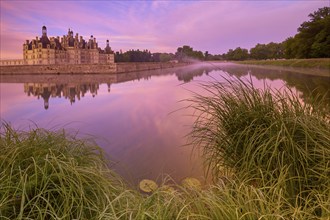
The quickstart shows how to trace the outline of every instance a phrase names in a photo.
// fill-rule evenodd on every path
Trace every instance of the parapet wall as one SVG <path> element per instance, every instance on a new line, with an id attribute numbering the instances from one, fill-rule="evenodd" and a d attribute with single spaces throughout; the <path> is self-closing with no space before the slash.
<path id="1" fill-rule="evenodd" d="M 139 71 L 161 69 L 170 68 L 184 66 L 188 64 L 184 63 L 156 63 L 143 62 L 139 63 L 122 63 L 100 64 L 83 64 L 49 65 L 27 65 L 5 66 L 0 66 L 0 75 L 14 75 L 37 74 L 39 75 L 44 74 L 104 74 L 119 73 Z"/>

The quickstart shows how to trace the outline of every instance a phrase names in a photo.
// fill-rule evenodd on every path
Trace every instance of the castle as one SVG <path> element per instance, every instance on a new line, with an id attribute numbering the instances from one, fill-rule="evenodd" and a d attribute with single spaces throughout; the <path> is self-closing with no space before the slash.
<path id="1" fill-rule="evenodd" d="M 28 39 L 23 45 L 23 60 L 1 60 L 0 65 L 39 65 L 62 64 L 105 64 L 114 63 L 114 54 L 109 45 L 109 40 L 107 40 L 104 50 L 98 47 L 99 46 L 92 34 L 88 41 L 84 40 L 83 37 L 78 35 L 78 32 L 74 37 L 73 31 L 69 29 L 68 33 L 62 37 L 49 37 L 48 39 L 46 26 L 42 26 L 42 36 L 30 41 Z"/>

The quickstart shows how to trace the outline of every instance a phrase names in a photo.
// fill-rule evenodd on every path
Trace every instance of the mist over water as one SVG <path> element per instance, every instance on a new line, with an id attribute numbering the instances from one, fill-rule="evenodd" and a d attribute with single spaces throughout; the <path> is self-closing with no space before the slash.
<path id="1" fill-rule="evenodd" d="M 311 91 L 318 89 L 321 94 L 329 93 L 329 78 L 311 76 L 283 70 L 255 68 L 224 63 L 203 63 L 180 68 L 112 75 L 72 75 L 56 76 L 52 75 L 16 76 L 2 76 L 0 87 L 1 91 L 1 122 L 7 122 L 17 129 L 27 130 L 31 127 L 37 127 L 55 130 L 64 129 L 83 138 L 90 138 L 103 148 L 113 162 L 112 167 L 131 183 L 135 183 L 145 178 L 152 179 L 157 179 L 163 174 L 168 174 L 177 182 L 186 177 L 195 177 L 203 181 L 204 176 L 201 158 L 197 151 L 192 152 L 191 146 L 187 146 L 187 135 L 191 130 L 193 110 L 188 108 L 189 103 L 181 101 L 192 97 L 192 92 L 204 93 L 200 86 L 200 82 L 225 81 L 223 77 L 237 77 L 251 79 L 256 87 L 261 88 L 266 84 L 278 89 L 288 86 L 299 93 L 303 101 L 308 102 Z"/>

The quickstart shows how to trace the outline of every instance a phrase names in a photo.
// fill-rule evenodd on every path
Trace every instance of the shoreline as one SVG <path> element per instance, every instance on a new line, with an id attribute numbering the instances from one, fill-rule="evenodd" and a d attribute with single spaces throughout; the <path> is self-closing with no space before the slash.
<path id="1" fill-rule="evenodd" d="M 205 63 L 209 63 L 216 66 L 218 64 L 226 64 L 228 67 L 230 64 L 234 66 L 239 66 L 251 68 L 255 68 L 267 70 L 278 70 L 279 72 L 284 71 L 288 71 L 294 73 L 312 76 L 329 77 L 330 77 L 330 67 L 329 69 L 325 68 L 309 67 L 301 67 L 287 66 L 275 65 L 255 64 L 249 63 L 248 62 L 250 61 L 205 61 Z M 329 61 L 330 63 L 330 58 Z"/>
<path id="2" fill-rule="evenodd" d="M 267 60 L 253 60 L 235 61 L 233 62 L 240 64 L 264 65 L 278 66 L 293 67 L 311 68 L 326 69 L 330 70 L 330 58 L 311 58 L 307 59 L 287 59 Z"/>
<path id="3" fill-rule="evenodd" d="M 0 75 L 57 75 L 84 74 L 111 74 L 132 72 L 139 71 L 152 70 L 172 68 L 186 66 L 191 63 L 165 63 L 141 62 L 133 62 L 131 63 L 122 63 L 100 64 L 80 64 L 42 65 L 20 65 L 4 66 L 0 66 Z"/>
<path id="4" fill-rule="evenodd" d="M 294 73 L 307 75 L 312 76 L 330 77 L 330 70 L 328 69 L 313 68 L 301 67 L 295 67 L 283 66 L 267 65 L 249 64 L 245 64 L 235 63 L 235 64 L 249 67 L 267 70 L 272 70 L 285 71 L 289 71 Z"/>

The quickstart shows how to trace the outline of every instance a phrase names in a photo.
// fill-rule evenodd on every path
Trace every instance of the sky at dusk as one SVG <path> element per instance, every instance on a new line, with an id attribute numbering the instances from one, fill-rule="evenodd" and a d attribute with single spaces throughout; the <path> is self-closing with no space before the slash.
<path id="1" fill-rule="evenodd" d="M 221 54 L 239 46 L 245 48 L 250 49 L 258 43 L 281 42 L 290 36 L 295 35 L 301 23 L 308 20 L 308 14 L 313 12 L 322 7 L 329 6 L 329 0 L 279 1 L 164 1 L 42 1 L 36 0 L 30 1 L 0 0 L 1 11 L 0 54 L 0 59 L 22 59 L 22 45 L 25 40 L 32 40 L 37 36 L 41 36 L 41 29 L 44 24 L 47 28 L 48 36 L 62 36 L 67 33 L 69 28 L 73 29 L 74 34 L 78 33 L 86 40 L 92 34 L 97 40 L 100 47 L 104 49 L 106 39 L 110 39 L 110 45 L 114 51 L 126 51 L 130 49 L 147 49 L 153 52 L 170 52 L 174 53 L 179 46 L 188 45 L 196 50 L 207 51 L 212 54 Z"/>

